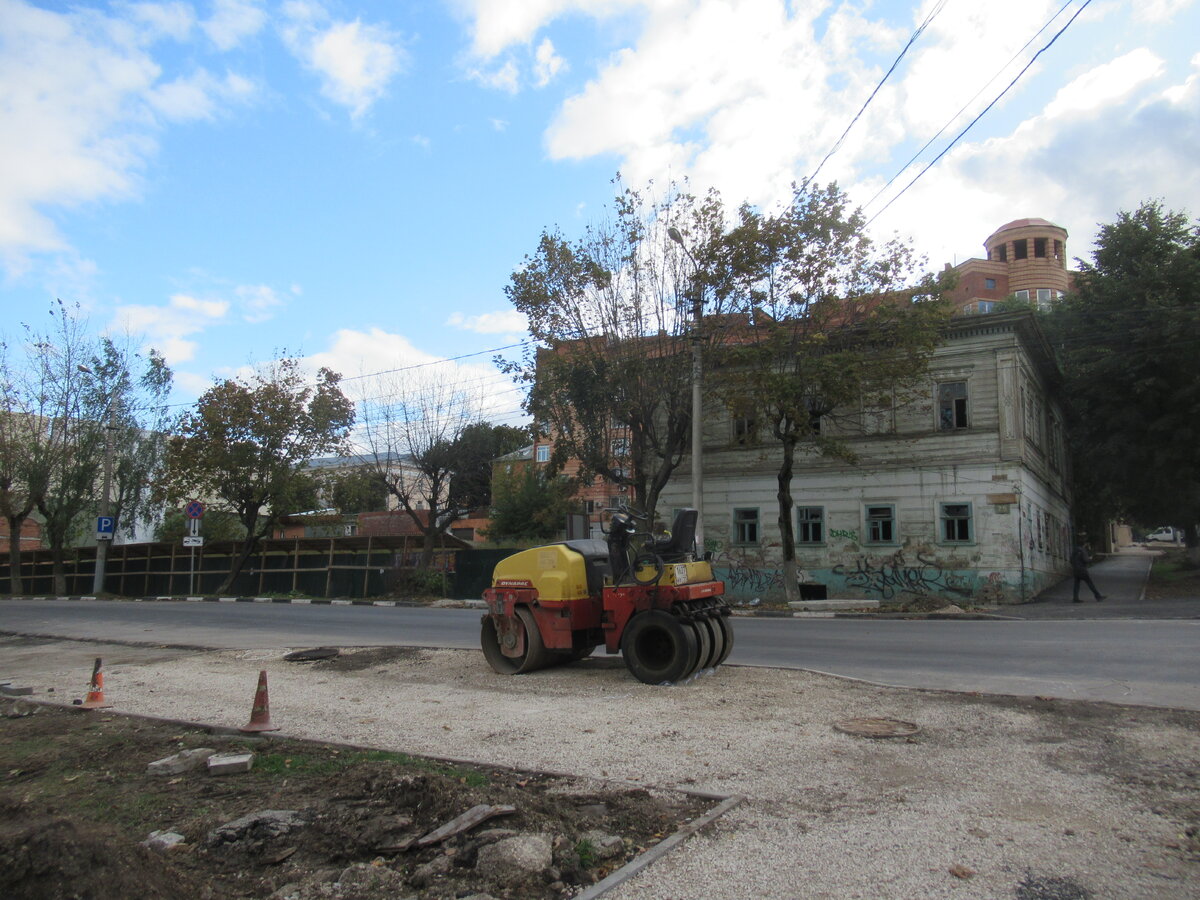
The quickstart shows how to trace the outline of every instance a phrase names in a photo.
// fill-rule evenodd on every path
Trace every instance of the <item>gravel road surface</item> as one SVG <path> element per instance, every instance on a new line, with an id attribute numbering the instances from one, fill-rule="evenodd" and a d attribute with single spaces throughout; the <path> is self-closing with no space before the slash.
<path id="1" fill-rule="evenodd" d="M 1200 713 L 1043 698 L 1023 699 L 884 688 L 806 672 L 725 666 L 679 686 L 648 687 L 631 678 L 617 658 L 601 657 L 520 677 L 495 676 L 478 652 L 393 648 L 361 651 L 363 667 L 351 672 L 324 672 L 318 664 L 287 663 L 281 648 L 193 652 L 0 636 L 0 680 L 33 687 L 36 696 L 68 702 L 86 693 L 93 657 L 104 657 L 106 698 L 116 709 L 236 727 L 248 721 L 259 669 L 268 671 L 272 719 L 286 734 L 537 769 L 595 775 L 747 798 L 715 825 L 607 895 L 617 900 L 746 900 L 750 898 L 1059 898 L 1182 898 L 1200 895 Z M 861 717 L 885 717 L 914 723 L 921 730 L 909 738 L 869 739 L 837 731 L 834 724 Z"/>

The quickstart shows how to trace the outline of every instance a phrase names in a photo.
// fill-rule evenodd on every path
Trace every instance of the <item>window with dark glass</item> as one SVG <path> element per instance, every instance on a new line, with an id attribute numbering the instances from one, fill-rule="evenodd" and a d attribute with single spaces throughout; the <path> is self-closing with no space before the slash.
<path id="1" fill-rule="evenodd" d="M 968 404 L 967 384 L 964 380 L 953 382 L 943 382 L 938 385 L 938 424 L 939 430 L 951 430 L 968 427 Z"/>
<path id="2" fill-rule="evenodd" d="M 1045 258 L 1047 255 L 1047 238 L 1033 238 L 1034 250 L 1034 258 Z"/>
<path id="3" fill-rule="evenodd" d="M 1022 260 L 1028 258 L 1028 247 L 1026 238 L 1013 241 L 1014 260 Z"/>
<path id="4" fill-rule="evenodd" d="M 942 541 L 953 543 L 965 543 L 972 541 L 971 528 L 971 505 L 967 503 L 942 503 L 941 509 Z"/>
<path id="5" fill-rule="evenodd" d="M 824 507 L 812 507 L 797 507 L 797 543 L 806 544 L 818 544 L 824 542 Z"/>
<path id="6" fill-rule="evenodd" d="M 867 541 L 871 543 L 893 543 L 895 539 L 895 511 L 893 506 L 889 505 L 866 506 L 867 534 Z"/>
<path id="7" fill-rule="evenodd" d="M 988 290 L 995 290 L 997 286 L 996 279 L 992 278 L 985 278 L 985 288 Z"/>
<path id="8" fill-rule="evenodd" d="M 757 419 L 751 415 L 735 415 L 732 420 L 733 444 L 743 446 L 757 443 L 759 432 Z"/>
<path id="9" fill-rule="evenodd" d="M 1007 262 L 1007 244 L 1001 244 L 994 249 L 995 259 L 1002 262 Z"/>
<path id="10" fill-rule="evenodd" d="M 735 508 L 733 512 L 734 540 L 735 544 L 744 545 L 757 544 L 759 540 L 759 509 Z"/>

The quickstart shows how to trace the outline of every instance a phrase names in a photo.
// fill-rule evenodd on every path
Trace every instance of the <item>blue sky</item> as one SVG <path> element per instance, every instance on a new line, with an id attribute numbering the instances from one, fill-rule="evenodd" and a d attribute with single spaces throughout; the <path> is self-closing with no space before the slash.
<path id="1" fill-rule="evenodd" d="M 908 236 L 934 267 L 981 254 L 982 242 L 1000 224 L 1029 215 L 1047 218 L 1069 229 L 1071 256 L 1088 256 L 1096 225 L 1149 198 L 1200 214 L 1200 2 L 1177 0 L 843 2 L 758 0 L 288 0 L 54 3 L 0 0 L 0 332 L 12 339 L 23 322 L 43 327 L 53 298 L 79 303 L 95 331 L 126 332 L 164 352 L 176 373 L 178 402 L 192 401 L 212 382 L 287 351 L 350 377 L 418 365 L 442 382 L 483 386 L 496 419 L 516 423 L 518 394 L 484 351 L 520 342 L 525 335 L 502 290 L 545 226 L 573 236 L 604 215 L 618 169 L 631 187 L 688 176 L 695 187 L 717 187 L 729 205 L 777 203 L 823 159 L 921 22 L 933 18 L 821 173 L 865 205 L 877 237 Z M 993 109 L 905 195 L 885 205 L 1084 5 L 1082 13 Z M 954 124 L 879 200 L 871 199 L 939 129 Z"/>

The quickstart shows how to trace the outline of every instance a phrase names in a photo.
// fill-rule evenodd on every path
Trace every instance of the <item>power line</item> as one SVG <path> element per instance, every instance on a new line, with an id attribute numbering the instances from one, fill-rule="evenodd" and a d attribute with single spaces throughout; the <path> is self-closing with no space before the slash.
<path id="1" fill-rule="evenodd" d="M 1045 51 L 1049 49 L 1085 9 L 1091 4 L 1092 0 L 1084 0 L 1081 6 L 1047 44 L 1042 47 L 1000 93 L 963 129 L 951 141 L 943 150 L 920 171 L 905 187 L 882 207 L 865 225 L 870 225 L 941 159 L 999 100 L 1003 98 Z"/>
<path id="2" fill-rule="evenodd" d="M 1062 7 L 1049 18 L 975 94 L 901 167 L 899 171 L 868 200 L 864 207 L 869 207 L 954 123 L 1007 68 L 1023 54 L 1033 43 L 1075 0 L 1066 0 Z"/>
<path id="3" fill-rule="evenodd" d="M 805 189 L 817 176 L 825 164 L 841 146 L 850 131 L 874 99 L 885 83 L 897 68 L 908 51 L 942 10 L 949 0 L 941 0 L 914 32 L 904 47 L 835 143 L 818 165 L 812 174 L 801 183 L 801 190 Z"/>

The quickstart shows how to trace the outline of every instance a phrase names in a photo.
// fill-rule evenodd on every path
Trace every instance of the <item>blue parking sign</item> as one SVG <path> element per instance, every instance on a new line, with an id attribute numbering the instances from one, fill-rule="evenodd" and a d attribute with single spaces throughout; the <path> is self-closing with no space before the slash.
<path id="1" fill-rule="evenodd" d="M 115 528 L 115 518 L 108 516 L 98 516 L 96 522 L 96 540 L 111 540 L 113 536 Z"/>

